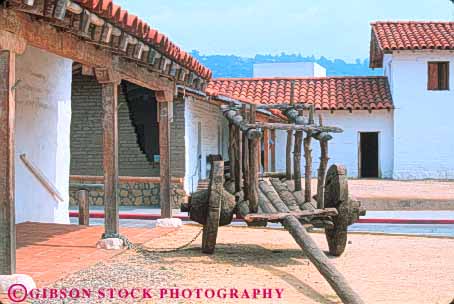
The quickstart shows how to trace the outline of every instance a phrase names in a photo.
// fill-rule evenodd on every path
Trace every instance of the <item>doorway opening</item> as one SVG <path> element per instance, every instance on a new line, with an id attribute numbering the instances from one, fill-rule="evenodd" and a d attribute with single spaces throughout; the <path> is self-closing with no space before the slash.
<path id="1" fill-rule="evenodd" d="M 379 178 L 379 132 L 360 132 L 360 178 Z"/>

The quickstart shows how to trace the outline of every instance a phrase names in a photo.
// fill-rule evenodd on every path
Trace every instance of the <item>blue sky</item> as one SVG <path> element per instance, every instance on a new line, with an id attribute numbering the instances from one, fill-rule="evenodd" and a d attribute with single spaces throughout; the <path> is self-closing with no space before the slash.
<path id="1" fill-rule="evenodd" d="M 306 56 L 312 55 L 343 59 L 349 61 L 359 58 L 364 59 L 368 56 L 370 33 L 370 22 L 376 20 L 454 20 L 454 5 L 448 0 L 347 0 L 343 1 L 325 0 L 233 0 L 227 1 L 201 0 L 115 0 L 118 4 L 139 16 L 151 25 L 167 35 L 178 45 L 187 51 L 197 49 L 203 54 L 231 54 L 245 56 L 254 56 L 255 54 L 300 53 Z"/>

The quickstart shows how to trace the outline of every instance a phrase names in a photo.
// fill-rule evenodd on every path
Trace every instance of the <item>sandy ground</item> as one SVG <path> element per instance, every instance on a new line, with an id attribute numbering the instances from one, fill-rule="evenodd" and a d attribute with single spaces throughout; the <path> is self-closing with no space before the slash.
<path id="1" fill-rule="evenodd" d="M 205 256 L 196 251 L 190 250 L 163 256 L 161 262 L 172 266 L 181 265 L 181 270 L 184 279 L 176 284 L 181 287 L 193 287 L 208 286 L 214 288 L 228 287 L 257 288 L 265 287 L 274 288 L 284 288 L 283 303 L 339 303 L 336 295 L 315 268 L 304 256 L 288 233 L 284 230 L 258 229 L 230 227 L 221 229 L 216 254 L 212 256 Z M 332 261 L 351 283 L 352 287 L 363 297 L 366 303 L 448 303 L 454 299 L 454 239 L 445 239 L 393 236 L 367 235 L 354 234 L 349 237 L 350 243 L 346 252 L 341 258 L 333 258 Z M 175 244 L 191 237 L 199 228 L 186 226 L 175 235 L 162 239 L 158 246 Z M 314 238 L 324 251 L 328 249 L 323 234 L 313 234 Z M 149 245 L 156 246 L 155 242 Z"/>
<path id="2" fill-rule="evenodd" d="M 280 288 L 284 290 L 282 299 L 266 300 L 182 300 L 156 299 L 150 303 L 320 303 L 330 304 L 341 303 L 334 292 L 296 245 L 291 237 L 285 230 L 273 229 L 256 229 L 240 227 L 224 227 L 220 229 L 216 254 L 209 256 L 200 253 L 200 238 L 187 249 L 175 252 L 158 253 L 154 252 L 148 253 L 129 251 L 108 262 L 101 263 L 71 276 L 55 285 L 59 287 L 74 286 L 97 288 L 108 285 L 118 287 L 147 287 L 157 292 L 158 288 L 238 288 Z M 347 251 L 342 257 L 330 259 L 346 277 L 353 287 L 362 297 L 366 303 L 432 303 L 449 304 L 454 298 L 454 239 L 375 235 L 351 234 Z M 176 233 L 155 240 L 147 244 L 149 249 L 168 248 L 175 248 L 187 242 L 200 230 L 199 226 L 186 225 Z M 323 234 L 313 233 L 313 237 L 323 250 L 328 249 Z"/>

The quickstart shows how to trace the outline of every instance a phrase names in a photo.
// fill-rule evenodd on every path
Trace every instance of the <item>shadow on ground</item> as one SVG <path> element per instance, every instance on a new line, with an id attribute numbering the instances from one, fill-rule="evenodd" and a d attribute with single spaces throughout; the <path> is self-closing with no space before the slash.
<path id="1" fill-rule="evenodd" d="M 216 245 L 216 250 L 213 255 L 209 255 L 201 253 L 201 247 L 194 245 L 188 248 L 177 251 L 153 251 L 156 249 L 142 250 L 138 253 L 143 257 L 145 261 L 150 257 L 150 262 L 159 263 L 165 267 L 177 264 L 181 265 L 201 263 L 200 259 L 203 259 L 203 265 L 210 264 L 214 265 L 225 264 L 235 267 L 251 267 L 261 269 L 276 277 L 290 285 L 299 292 L 319 303 L 330 304 L 335 304 L 340 302 L 332 299 L 331 295 L 324 295 L 316 291 L 315 289 L 292 274 L 279 268 L 291 266 L 306 266 L 310 263 L 308 259 L 301 250 L 293 249 L 270 249 L 254 244 L 228 244 L 220 243 Z"/>

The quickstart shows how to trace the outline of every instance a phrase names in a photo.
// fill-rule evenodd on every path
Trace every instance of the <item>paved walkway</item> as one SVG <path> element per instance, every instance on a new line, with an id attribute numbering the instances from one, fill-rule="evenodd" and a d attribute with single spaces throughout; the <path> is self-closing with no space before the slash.
<path id="1" fill-rule="evenodd" d="M 104 260 L 109 259 L 123 251 L 112 251 L 97 249 L 96 244 L 103 232 L 104 227 L 100 226 L 86 227 L 71 225 L 45 224 L 35 223 L 22 223 L 17 225 L 17 273 L 26 274 L 32 276 L 39 287 L 45 287 L 56 281 L 65 277 L 70 274 L 84 269 Z M 128 237 L 129 240 L 137 244 L 141 244 L 175 231 L 175 229 L 153 228 L 121 228 L 121 233 Z"/>
<path id="2" fill-rule="evenodd" d="M 454 201 L 454 181 L 435 181 L 431 180 L 421 181 L 402 181 L 388 180 L 366 179 L 361 179 L 357 180 L 349 180 L 349 185 L 352 193 L 359 198 L 370 198 L 370 197 L 386 199 L 395 199 L 406 200 L 415 199 L 440 200 L 438 201 L 449 200 Z"/>
<path id="3" fill-rule="evenodd" d="M 454 210 L 454 181 L 437 181 L 433 180 L 413 181 L 402 181 L 374 179 L 349 179 L 349 193 L 355 198 L 361 200 L 364 206 L 369 210 Z M 316 191 L 316 179 L 312 180 L 312 187 L 314 194 Z"/>

